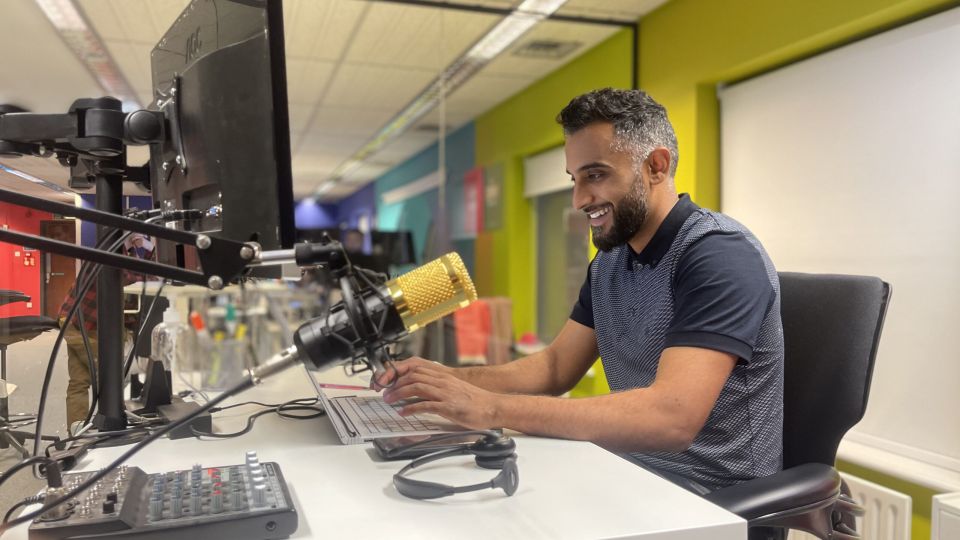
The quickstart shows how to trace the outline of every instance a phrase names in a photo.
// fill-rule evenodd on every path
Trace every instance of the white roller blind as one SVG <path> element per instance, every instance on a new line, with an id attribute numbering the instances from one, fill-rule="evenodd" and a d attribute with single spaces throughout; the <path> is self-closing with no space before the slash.
<path id="1" fill-rule="evenodd" d="M 569 176 L 566 172 L 565 158 L 563 146 L 524 158 L 524 195 L 529 198 L 571 188 L 572 184 Z"/>
<path id="2" fill-rule="evenodd" d="M 847 438 L 960 473 L 960 179 L 960 11 L 952 10 L 850 45 L 725 89 L 721 93 L 722 209 L 754 231 L 766 247 L 779 270 L 877 275 L 892 284 L 893 295 L 880 347 L 867 415 Z"/>

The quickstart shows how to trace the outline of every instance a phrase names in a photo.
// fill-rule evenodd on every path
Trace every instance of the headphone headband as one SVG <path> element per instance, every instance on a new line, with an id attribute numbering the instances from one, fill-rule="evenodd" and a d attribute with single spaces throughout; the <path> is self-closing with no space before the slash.
<path id="1" fill-rule="evenodd" d="M 483 438 L 468 446 L 443 450 L 417 458 L 405 466 L 393 476 L 394 485 L 401 494 L 414 499 L 433 499 L 451 495 L 490 488 L 502 488 L 508 497 L 517 491 L 519 480 L 515 441 L 507 437 L 502 437 L 494 432 L 483 432 Z M 410 478 L 405 475 L 417 467 L 446 458 L 462 455 L 474 455 L 478 465 L 485 468 L 500 469 L 500 473 L 487 482 L 462 486 L 451 486 L 439 483 L 423 481 Z M 495 434 L 496 439 L 491 441 L 490 434 Z"/>

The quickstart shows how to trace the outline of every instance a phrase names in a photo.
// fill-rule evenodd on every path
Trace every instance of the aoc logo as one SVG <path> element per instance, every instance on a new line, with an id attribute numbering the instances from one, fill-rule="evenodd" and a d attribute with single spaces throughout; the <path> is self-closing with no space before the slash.
<path id="1" fill-rule="evenodd" d="M 185 57 L 188 62 L 193 60 L 200 55 L 202 44 L 200 37 L 200 29 L 199 27 L 194 31 L 192 32 L 186 41 Z"/>

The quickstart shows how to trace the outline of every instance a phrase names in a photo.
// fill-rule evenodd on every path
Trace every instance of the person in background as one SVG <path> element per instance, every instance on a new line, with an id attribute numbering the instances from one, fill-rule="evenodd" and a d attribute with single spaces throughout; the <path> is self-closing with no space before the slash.
<path id="1" fill-rule="evenodd" d="M 97 328 L 97 288 L 95 282 L 83 297 L 77 314 L 65 331 L 64 339 L 67 345 L 68 369 L 68 381 L 66 393 L 67 424 L 71 433 L 75 432 L 87 417 L 91 404 L 89 391 L 91 386 L 90 360 L 96 367 L 98 355 Z M 127 255 L 144 259 L 152 259 L 154 254 L 154 246 L 150 238 L 139 233 L 132 233 L 125 239 L 123 249 Z M 59 310 L 59 319 L 61 327 L 65 324 L 67 315 L 76 301 L 76 290 L 72 289 Z M 136 332 L 137 315 L 124 315 L 124 326 L 127 331 Z M 127 285 L 143 279 L 141 274 L 123 271 L 123 285 Z M 87 352 L 79 326 L 81 316 L 83 326 L 88 338 L 92 360 L 88 358 Z"/>
<path id="2" fill-rule="evenodd" d="M 418 398 L 402 407 L 402 414 L 433 413 L 474 429 L 502 427 L 532 434 L 591 441 L 618 453 L 699 494 L 777 472 L 782 468 L 783 346 L 778 275 L 771 261 L 754 234 L 730 217 L 699 207 L 685 194 L 678 196 L 674 182 L 678 159 L 677 140 L 664 108 L 641 90 L 602 89 L 574 98 L 557 117 L 564 130 L 566 164 L 573 186 L 573 206 L 587 215 L 598 254 L 590 264 L 580 295 L 565 326 L 545 350 L 504 365 L 455 369 L 417 358 L 395 363 L 396 369 L 380 374 L 373 387 L 385 388 L 384 399 L 389 403 Z M 580 399 L 561 399 L 581 378 L 600 355 L 612 394 Z"/>

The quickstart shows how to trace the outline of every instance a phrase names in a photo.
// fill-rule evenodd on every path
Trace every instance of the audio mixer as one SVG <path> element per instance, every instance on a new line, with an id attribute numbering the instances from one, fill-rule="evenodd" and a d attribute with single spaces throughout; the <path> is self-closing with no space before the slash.
<path id="1" fill-rule="evenodd" d="M 272 462 L 260 463 L 255 452 L 247 452 L 245 464 L 213 467 L 194 465 L 192 469 L 149 474 L 136 467 L 121 466 L 67 503 L 51 510 L 34 520 L 29 529 L 30 540 L 55 540 L 89 536 L 173 540 L 202 537 L 253 540 L 286 538 L 298 528 L 298 517 L 285 481 L 278 465 Z M 65 492 L 72 490 L 95 472 L 64 474 L 63 483 Z"/>

